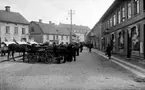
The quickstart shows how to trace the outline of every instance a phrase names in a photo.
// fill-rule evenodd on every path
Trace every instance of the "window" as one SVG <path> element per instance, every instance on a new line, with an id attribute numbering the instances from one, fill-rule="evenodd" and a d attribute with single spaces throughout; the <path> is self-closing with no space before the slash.
<path id="1" fill-rule="evenodd" d="M 25 34 L 25 28 L 22 28 L 22 34 Z"/>
<path id="2" fill-rule="evenodd" d="M 120 25 L 121 21 L 121 13 L 122 12 L 118 11 L 118 22 Z"/>
<path id="3" fill-rule="evenodd" d="M 66 36 L 66 40 L 68 40 L 68 36 Z"/>
<path id="4" fill-rule="evenodd" d="M 112 27 L 112 18 L 110 18 L 110 27 Z"/>
<path id="5" fill-rule="evenodd" d="M 113 18 L 113 25 L 116 25 L 116 15 L 114 15 Z"/>
<path id="6" fill-rule="evenodd" d="M 140 11 L 140 9 L 139 0 L 134 0 L 134 14 L 138 14 Z"/>
<path id="7" fill-rule="evenodd" d="M 131 9 L 131 3 L 130 1 L 127 5 L 127 17 L 128 19 L 131 18 L 131 12 L 132 14 Z"/>
<path id="8" fill-rule="evenodd" d="M 63 40 L 63 34 L 61 37 L 61 40 Z"/>
<path id="9" fill-rule="evenodd" d="M 49 40 L 49 35 L 47 35 L 47 40 Z"/>
<path id="10" fill-rule="evenodd" d="M 123 6 L 122 11 L 122 22 L 126 21 L 125 20 L 125 8 Z"/>
<path id="11" fill-rule="evenodd" d="M 58 34 L 56 37 L 57 41 L 58 39 Z"/>
<path id="12" fill-rule="evenodd" d="M 4 33 L 9 34 L 10 34 L 10 27 L 8 26 L 6 26 L 6 32 Z"/>
<path id="13" fill-rule="evenodd" d="M 18 34 L 18 27 L 15 27 L 14 30 L 14 34 Z"/>
<path id="14" fill-rule="evenodd" d="M 110 25 L 109 19 L 108 22 L 108 29 Z"/>
<path id="15" fill-rule="evenodd" d="M 31 32 L 34 32 L 34 27 L 31 27 Z"/>
<path id="16" fill-rule="evenodd" d="M 55 35 L 53 35 L 53 40 L 55 40 Z"/>

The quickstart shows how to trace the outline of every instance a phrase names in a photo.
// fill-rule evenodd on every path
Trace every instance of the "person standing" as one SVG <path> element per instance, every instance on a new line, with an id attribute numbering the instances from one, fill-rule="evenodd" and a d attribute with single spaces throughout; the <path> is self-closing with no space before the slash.
<path id="1" fill-rule="evenodd" d="M 76 61 L 76 46 L 74 45 L 72 45 L 72 51 L 71 49 L 72 55 L 72 60 L 75 61 Z"/>
<path id="2" fill-rule="evenodd" d="M 89 49 L 89 51 L 90 53 L 93 46 L 91 43 L 89 43 L 88 47 Z"/>
<path id="3" fill-rule="evenodd" d="M 83 48 L 83 44 L 81 42 L 80 44 L 80 52 L 82 52 Z"/>
<path id="4" fill-rule="evenodd" d="M 79 44 L 77 43 L 75 44 L 76 48 L 76 56 L 79 56 Z"/>
<path id="5" fill-rule="evenodd" d="M 107 48 L 106 49 L 106 54 L 108 55 L 109 59 L 111 59 L 111 55 L 112 47 L 108 44 Z"/>

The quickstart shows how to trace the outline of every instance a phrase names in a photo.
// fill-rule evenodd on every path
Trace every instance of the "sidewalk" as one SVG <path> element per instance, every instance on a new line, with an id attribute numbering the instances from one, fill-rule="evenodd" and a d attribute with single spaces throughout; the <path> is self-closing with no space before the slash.
<path id="1" fill-rule="evenodd" d="M 132 64 L 140 67 L 144 69 L 145 69 L 145 60 L 137 59 L 136 58 L 126 59 L 125 56 L 117 54 L 112 54 L 112 58 L 113 58 L 117 59 L 116 58 L 120 59 L 124 61 Z M 105 55 L 106 54 L 102 51 L 95 49 L 93 49 L 93 50 L 103 54 Z"/>
<path id="2" fill-rule="evenodd" d="M 122 67 L 128 70 L 136 75 L 136 78 L 134 80 L 137 82 L 145 82 L 145 63 L 142 63 L 141 60 L 137 59 L 139 60 L 137 60 L 133 58 L 129 60 L 125 58 L 125 56 L 114 54 L 111 56 L 111 60 L 110 61 L 117 64 Z M 92 51 L 107 59 L 109 58 L 105 55 L 105 53 L 101 51 L 96 49 L 92 49 Z M 144 61 L 143 59 L 142 61 Z"/>

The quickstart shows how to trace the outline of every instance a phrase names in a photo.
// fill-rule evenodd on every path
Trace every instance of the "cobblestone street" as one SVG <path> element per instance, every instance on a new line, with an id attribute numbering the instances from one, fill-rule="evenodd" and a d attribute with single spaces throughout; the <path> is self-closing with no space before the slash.
<path id="1" fill-rule="evenodd" d="M 131 73 L 119 66 L 114 63 L 109 61 L 109 60 L 102 57 L 95 53 L 90 53 L 86 50 L 85 50 L 76 58 L 76 62 L 69 62 L 62 64 L 42 64 L 38 63 L 34 64 L 30 64 L 21 62 L 6 62 L 0 63 L 0 90 L 93 90 L 122 90 L 144 90 L 145 88 L 145 87 L 144 83 L 135 82 L 134 80 L 135 76 Z"/>

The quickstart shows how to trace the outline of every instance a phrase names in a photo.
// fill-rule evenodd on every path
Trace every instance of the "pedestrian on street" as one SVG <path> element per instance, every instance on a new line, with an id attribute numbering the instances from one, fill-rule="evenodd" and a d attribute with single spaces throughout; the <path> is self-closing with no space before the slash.
<path id="1" fill-rule="evenodd" d="M 75 45 L 72 45 L 72 51 L 71 49 L 72 55 L 72 60 L 75 61 L 76 61 L 76 50 L 77 52 Z"/>
<path id="2" fill-rule="evenodd" d="M 75 45 L 76 47 L 76 56 L 79 56 L 79 44 L 76 43 Z"/>
<path id="3" fill-rule="evenodd" d="M 84 51 L 83 50 L 83 45 L 84 44 L 80 43 L 80 52 Z"/>
<path id="4" fill-rule="evenodd" d="M 111 55 L 112 47 L 108 44 L 107 48 L 106 49 L 106 54 L 108 55 L 109 59 L 111 59 Z"/>
<path id="5" fill-rule="evenodd" d="M 89 51 L 90 53 L 93 46 L 91 43 L 89 43 L 88 47 L 89 49 Z"/>

